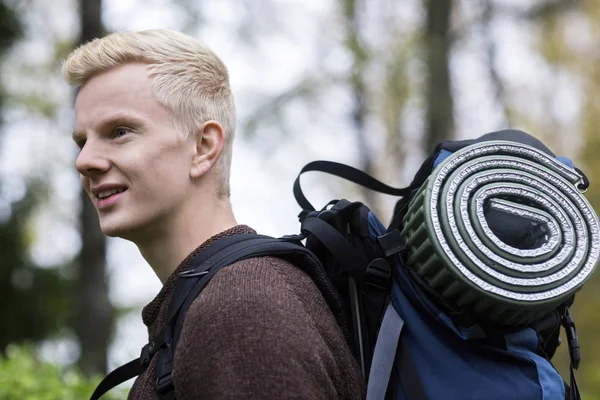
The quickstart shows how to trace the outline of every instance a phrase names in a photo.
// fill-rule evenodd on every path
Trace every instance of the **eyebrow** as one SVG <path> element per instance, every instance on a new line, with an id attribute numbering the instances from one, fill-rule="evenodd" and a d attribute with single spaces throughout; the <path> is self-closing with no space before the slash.
<path id="1" fill-rule="evenodd" d="M 115 114 L 100 123 L 99 127 L 101 131 L 109 127 L 114 127 L 115 125 L 122 124 L 143 125 L 144 121 L 142 118 L 133 116 L 128 114 Z M 82 131 L 75 130 L 72 134 L 72 138 L 74 142 L 78 142 L 86 137 L 86 133 Z"/>

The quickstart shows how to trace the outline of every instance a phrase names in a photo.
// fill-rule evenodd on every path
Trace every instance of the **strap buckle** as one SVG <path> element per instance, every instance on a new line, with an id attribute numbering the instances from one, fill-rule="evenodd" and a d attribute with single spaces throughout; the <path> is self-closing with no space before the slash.
<path id="1" fill-rule="evenodd" d="M 295 243 L 301 242 L 302 240 L 306 239 L 306 235 L 302 233 L 298 234 L 293 234 L 281 236 L 279 239 Z"/>
<path id="2" fill-rule="evenodd" d="M 403 252 L 405 250 L 405 246 L 403 242 L 402 235 L 398 229 L 395 229 L 383 235 L 377 237 L 377 241 L 386 257 L 389 257 L 396 254 Z"/>
<path id="3" fill-rule="evenodd" d="M 364 281 L 366 285 L 371 286 L 377 289 L 386 291 L 389 287 L 391 275 L 391 267 L 387 260 L 381 258 L 377 258 L 371 261 L 366 270 L 365 273 Z"/>
<path id="4" fill-rule="evenodd" d="M 574 321 L 571 315 L 568 307 L 566 307 L 563 317 L 563 325 L 565 329 L 568 343 L 569 353 L 571 360 L 572 366 L 574 369 L 578 369 L 581 359 L 581 352 L 575 325 Z"/>
<path id="5" fill-rule="evenodd" d="M 165 326 L 161 332 L 157 335 L 148 343 L 144 346 L 142 348 L 140 356 L 140 363 L 144 369 L 149 365 L 150 361 L 153 356 L 159 349 L 167 344 L 167 330 L 169 330 L 169 326 Z"/>
<path id="6" fill-rule="evenodd" d="M 158 393 L 163 394 L 167 393 L 173 390 L 174 388 L 172 376 L 172 372 L 169 372 L 157 378 L 156 385 Z"/>
<path id="7" fill-rule="evenodd" d="M 154 345 L 154 342 L 149 342 L 149 343 L 142 347 L 140 358 L 140 363 L 143 368 L 145 368 L 149 365 L 152 355 L 152 351 L 150 350 L 151 346 L 153 349 Z"/>

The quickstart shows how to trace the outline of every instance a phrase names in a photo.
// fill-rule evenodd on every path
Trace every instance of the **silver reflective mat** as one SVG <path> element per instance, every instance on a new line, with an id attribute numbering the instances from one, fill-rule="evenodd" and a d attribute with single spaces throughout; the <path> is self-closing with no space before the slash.
<path id="1" fill-rule="evenodd" d="M 407 265 L 413 269 L 446 300 L 456 306 L 468 309 L 481 318 L 504 325 L 514 325 L 529 322 L 550 311 L 568 298 L 584 284 L 593 272 L 600 256 L 599 229 L 597 215 L 577 187 L 582 178 L 577 172 L 554 158 L 532 147 L 514 142 L 490 141 L 469 146 L 451 155 L 436 168 L 412 200 L 404 220 L 403 234 L 408 246 Z M 509 228 L 516 220 L 519 230 L 512 233 Z"/>

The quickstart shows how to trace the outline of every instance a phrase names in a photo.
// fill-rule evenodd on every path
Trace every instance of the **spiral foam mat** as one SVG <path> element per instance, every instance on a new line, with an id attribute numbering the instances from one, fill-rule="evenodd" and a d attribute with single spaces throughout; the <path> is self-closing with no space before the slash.
<path id="1" fill-rule="evenodd" d="M 412 199 L 404 219 L 402 232 L 407 248 L 406 265 L 411 268 L 448 303 L 468 311 L 479 320 L 502 326 L 517 326 L 531 322 L 551 311 L 579 290 L 591 276 L 597 264 L 600 252 L 598 217 L 577 186 L 583 179 L 576 171 L 547 154 L 528 145 L 505 141 L 489 141 L 468 146 L 452 154 L 438 165 Z M 544 227 L 543 240 L 533 248 L 516 248 L 499 239 L 490 227 L 486 218 L 486 210 L 526 219 L 531 227 Z"/>

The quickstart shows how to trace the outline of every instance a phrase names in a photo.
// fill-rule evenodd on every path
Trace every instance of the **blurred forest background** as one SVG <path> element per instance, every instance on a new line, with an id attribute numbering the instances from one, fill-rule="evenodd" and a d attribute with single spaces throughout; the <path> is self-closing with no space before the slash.
<path id="1" fill-rule="evenodd" d="M 139 312 L 160 288 L 158 281 L 131 244 L 115 239 L 106 240 L 97 227 L 96 212 L 81 192 L 74 166 L 76 147 L 71 142 L 74 91 L 63 83 L 60 73 L 61 60 L 78 44 L 112 31 L 163 28 L 182 30 L 207 42 L 228 65 L 239 112 L 232 181 L 232 202 L 239 221 L 272 236 L 295 232 L 297 211 L 291 188 L 296 174 L 307 161 L 328 159 L 352 164 L 395 186 L 406 185 L 431 147 L 443 139 L 462 139 L 509 127 L 525 130 L 547 143 L 557 154 L 571 157 L 592 181 L 586 197 L 600 210 L 600 0 L 202 0 L 0 0 L 0 320 L 0 399 L 44 398 L 49 399 L 84 398 L 99 375 L 137 355 L 147 336 Z M 583 356 L 577 376 L 585 399 L 600 399 L 600 276 L 599 272 L 578 295 L 574 310 Z M 377 196 L 326 177 L 309 175 L 305 181 L 313 205 L 340 196 L 364 200 L 388 220 L 395 200 Z M 568 355 L 564 344 L 555 359 L 557 367 L 568 381 Z"/>

